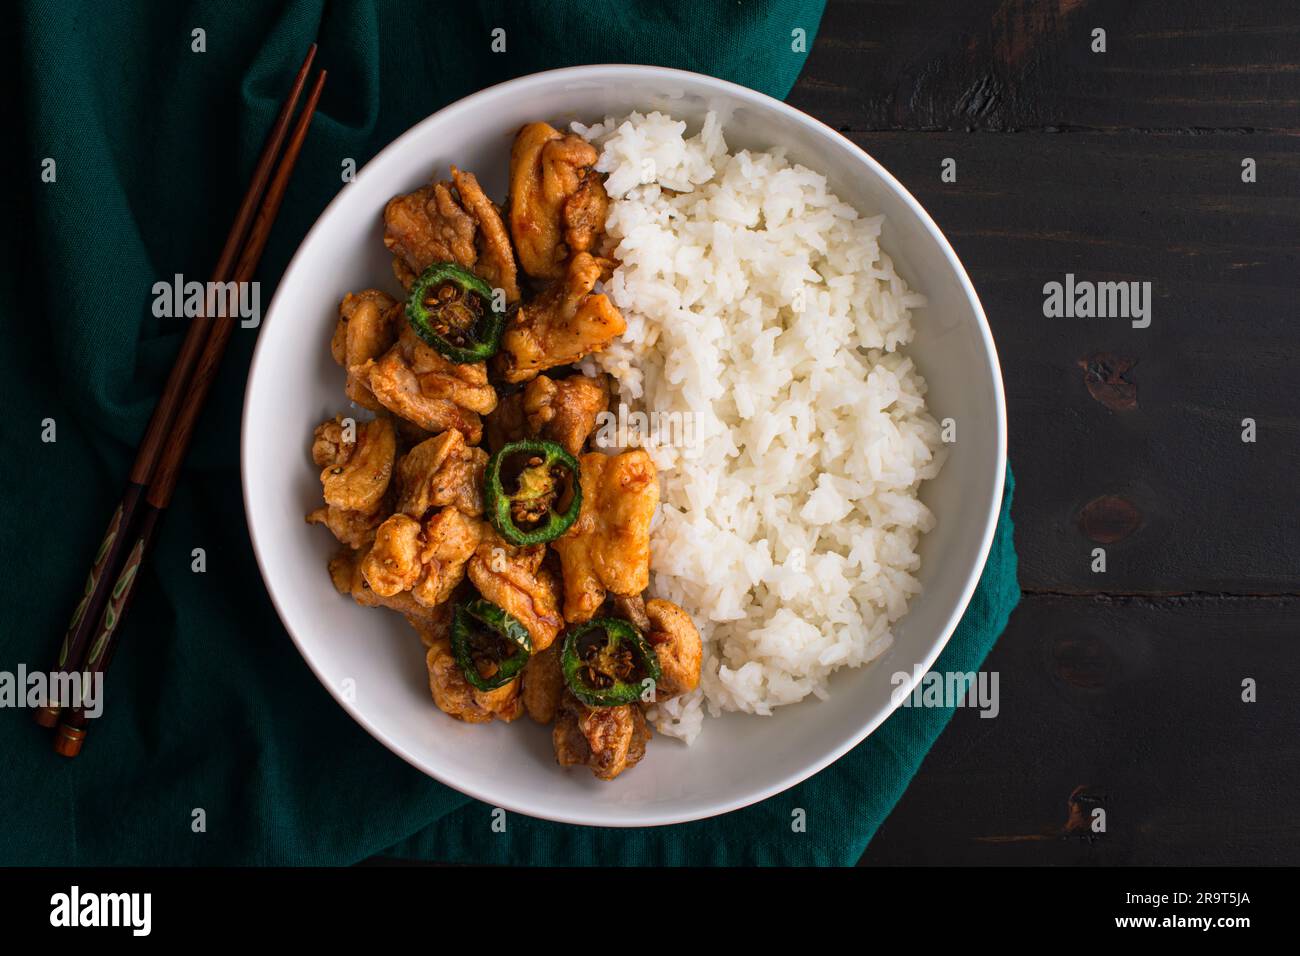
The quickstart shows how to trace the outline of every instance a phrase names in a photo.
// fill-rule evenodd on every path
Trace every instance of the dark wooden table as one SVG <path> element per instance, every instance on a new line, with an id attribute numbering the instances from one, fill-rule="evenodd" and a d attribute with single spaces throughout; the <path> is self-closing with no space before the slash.
<path id="1" fill-rule="evenodd" d="M 1024 600 L 985 666 L 1000 673 L 1001 714 L 991 720 L 960 710 L 861 861 L 865 864 L 1300 864 L 1300 831 L 1289 804 L 1300 783 L 1300 508 L 1300 404 L 1293 381 L 1300 366 L 1300 5 L 1265 0 L 1133 2 L 1129 0 L 831 0 L 792 103 L 848 134 L 896 174 L 933 215 L 970 272 L 996 336 L 1008 397 L 1011 459 L 1018 483 L 1014 514 Z M 1151 281 L 1155 303 L 1149 329 L 1114 319 L 1044 318 L 1043 285 L 1070 272 L 1093 281 Z M 1104 835 L 1085 826 L 1095 806 L 1107 810 Z M 957 161 L 957 182 L 941 182 L 941 162 Z M 1096 547 L 1106 549 L 1106 572 L 1090 569 Z M 1255 421 L 1256 441 L 1242 441 L 1244 418 Z M 1257 682 L 1257 701 L 1242 701 L 1247 678 Z M 1243 182 L 1245 159 L 1255 160 L 1256 182 Z M 1096 29 L 1105 30 L 1106 52 L 1093 52 Z"/>

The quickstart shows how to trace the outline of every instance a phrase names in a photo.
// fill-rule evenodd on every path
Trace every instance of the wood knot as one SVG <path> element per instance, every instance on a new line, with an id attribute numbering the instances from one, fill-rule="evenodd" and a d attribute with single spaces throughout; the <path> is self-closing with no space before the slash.
<path id="1" fill-rule="evenodd" d="M 1112 544 L 1127 538 L 1142 525 L 1142 514 L 1129 500 L 1116 495 L 1105 495 L 1096 498 L 1084 505 L 1076 519 L 1078 527 L 1089 539 L 1102 544 Z"/>
<path id="2" fill-rule="evenodd" d="M 1077 362 L 1084 372 L 1084 382 L 1091 396 L 1100 403 L 1116 412 L 1128 412 L 1137 408 L 1137 385 L 1128 379 L 1128 374 L 1137 363 L 1136 359 L 1109 353 L 1095 353 Z"/>

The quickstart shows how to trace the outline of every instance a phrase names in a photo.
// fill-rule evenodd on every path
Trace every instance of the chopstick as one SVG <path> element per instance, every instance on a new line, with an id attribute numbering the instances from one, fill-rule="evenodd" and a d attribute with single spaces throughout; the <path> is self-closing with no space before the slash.
<path id="1" fill-rule="evenodd" d="M 86 583 L 85 592 L 72 617 L 62 642 L 53 672 L 74 673 L 79 670 L 90 639 L 101 614 L 123 558 L 125 546 L 138 515 L 141 500 L 153 474 L 191 374 L 212 328 L 213 319 L 202 313 L 192 321 L 139 446 L 126 487 L 98 549 Z M 318 47 L 312 44 L 274 123 L 211 276 L 213 282 L 227 281 L 247 233 L 255 210 L 268 181 Z M 52 700 L 34 713 L 37 723 L 52 728 L 58 723 L 60 707 Z"/>
<path id="2" fill-rule="evenodd" d="M 87 728 L 84 687 L 108 667 L 120 638 L 121 622 L 130 604 L 139 567 L 151 547 L 158 520 L 170 502 L 190 440 L 234 326 L 233 317 L 204 315 L 191 327 L 141 445 L 126 491 L 97 555 L 85 598 L 74 615 L 56 667 L 82 675 L 83 694 L 80 704 L 64 713 L 54 745 L 57 752 L 70 757 L 79 753 Z M 250 281 L 261 257 L 323 89 L 326 71 L 320 71 L 272 178 L 271 172 L 317 49 L 313 43 L 277 117 L 214 272 L 214 281 L 231 281 L 240 284 Z M 51 706 L 38 713 L 38 722 L 51 727 L 61 712 Z M 254 217 L 253 211 L 265 188 L 265 198 Z"/>

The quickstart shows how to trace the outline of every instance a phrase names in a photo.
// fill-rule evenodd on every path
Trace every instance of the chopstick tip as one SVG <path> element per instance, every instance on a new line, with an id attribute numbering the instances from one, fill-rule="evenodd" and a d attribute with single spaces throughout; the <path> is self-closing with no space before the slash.
<path id="1" fill-rule="evenodd" d="M 313 42 L 309 47 L 298 73 L 297 85 L 300 85 L 305 79 L 314 61 L 318 49 L 317 44 Z"/>

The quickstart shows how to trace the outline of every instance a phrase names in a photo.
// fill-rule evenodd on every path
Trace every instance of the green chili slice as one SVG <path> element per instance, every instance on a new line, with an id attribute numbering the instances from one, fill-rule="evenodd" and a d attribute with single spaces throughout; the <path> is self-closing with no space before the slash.
<path id="1" fill-rule="evenodd" d="M 479 690 L 488 691 L 502 687 L 519 675 L 531 655 L 531 639 L 525 625 L 501 608 L 481 598 L 454 607 L 451 636 L 453 654 L 468 683 Z"/>
<path id="2" fill-rule="evenodd" d="M 490 358 L 499 350 L 505 315 L 492 310 L 493 290 L 484 280 L 453 262 L 439 262 L 430 266 L 412 283 L 405 311 L 409 323 L 421 339 L 451 361 L 460 364 L 476 363 Z"/>
<path id="3" fill-rule="evenodd" d="M 631 623 L 617 618 L 597 618 L 572 628 L 565 637 L 561 655 L 562 672 L 568 688 L 580 702 L 592 707 L 609 707 L 634 703 L 641 698 L 648 680 L 657 684 L 661 677 L 660 664 L 653 648 Z"/>
<path id="4" fill-rule="evenodd" d="M 485 474 L 487 511 L 491 524 L 507 542 L 517 546 L 526 546 L 550 541 L 564 534 L 576 521 L 581 509 L 581 486 L 578 460 L 557 443 L 540 439 L 529 439 L 506 444 L 489 459 Z"/>

